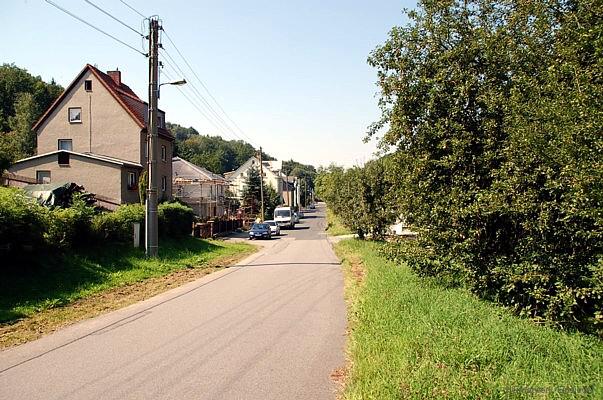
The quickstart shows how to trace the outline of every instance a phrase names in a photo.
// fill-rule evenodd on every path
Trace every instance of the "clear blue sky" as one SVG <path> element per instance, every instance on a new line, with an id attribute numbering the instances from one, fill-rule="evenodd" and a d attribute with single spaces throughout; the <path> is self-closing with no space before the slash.
<path id="1" fill-rule="evenodd" d="M 290 1 L 162 1 L 125 0 L 145 15 L 159 15 L 167 32 L 221 106 L 253 142 L 278 159 L 293 159 L 318 166 L 334 163 L 350 166 L 370 160 L 376 145 L 362 143 L 367 126 L 378 118 L 376 72 L 365 63 L 370 51 L 385 41 L 392 26 L 406 23 L 401 9 L 416 6 L 413 0 L 337 1 L 322 0 Z M 63 86 L 67 86 L 86 63 L 95 64 L 102 70 L 120 68 L 123 81 L 147 101 L 148 62 L 145 57 L 99 33 L 41 0 L 11 0 L 4 3 L 0 21 L 5 37 L 0 43 L 0 63 L 13 63 L 46 80 L 53 78 Z M 218 130 L 174 87 L 163 87 L 159 106 L 166 111 L 168 121 L 194 127 L 204 134 L 218 134 L 228 139 L 238 139 L 229 129 Z M 142 51 L 142 38 L 82 1 L 68 0 L 53 1 Z M 90 0 L 135 28 L 141 29 L 142 18 L 117 0 Z M 212 101 L 165 38 L 164 46 L 204 96 Z M 181 87 L 194 100 L 194 87 Z M 166 67 L 167 73 L 175 78 L 173 71 Z M 246 139 L 236 128 L 231 127 L 239 136 Z"/>

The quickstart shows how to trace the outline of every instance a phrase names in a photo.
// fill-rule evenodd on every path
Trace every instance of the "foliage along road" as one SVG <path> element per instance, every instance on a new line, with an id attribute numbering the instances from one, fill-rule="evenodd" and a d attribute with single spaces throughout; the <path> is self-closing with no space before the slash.
<path id="1" fill-rule="evenodd" d="M 78 324 L 39 340 L 0 353 L 0 398 L 21 399 L 71 399 L 94 398 L 114 399 L 133 398 L 149 399 L 182 398 L 311 399 L 334 398 L 336 388 L 330 377 L 332 372 L 343 365 L 346 322 L 341 267 L 324 234 L 324 208 L 308 215 L 294 231 L 283 230 L 283 236 L 262 243 L 265 247 L 259 252 L 237 265 L 130 307 Z"/>

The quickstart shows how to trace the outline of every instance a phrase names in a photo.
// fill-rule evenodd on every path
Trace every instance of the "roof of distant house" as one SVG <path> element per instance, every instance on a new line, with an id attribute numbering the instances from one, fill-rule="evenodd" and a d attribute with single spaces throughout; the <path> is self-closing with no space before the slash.
<path id="1" fill-rule="evenodd" d="M 221 182 L 225 183 L 226 182 L 225 178 L 206 169 L 196 165 L 179 157 L 172 157 L 172 163 L 173 179 L 197 180 L 200 181 L 208 180 Z"/>
<path id="2" fill-rule="evenodd" d="M 90 71 L 101 83 L 134 120 L 141 129 L 146 130 L 145 114 L 148 108 L 147 103 L 140 99 L 132 89 L 121 81 L 118 83 L 108 74 L 89 64 L 87 64 L 65 90 L 45 112 L 33 126 L 32 129 L 35 130 L 49 117 L 52 112 L 61 102 L 73 88 L 86 71 Z M 158 134 L 168 139 L 173 140 L 174 138 L 169 130 L 162 128 L 158 128 Z"/>

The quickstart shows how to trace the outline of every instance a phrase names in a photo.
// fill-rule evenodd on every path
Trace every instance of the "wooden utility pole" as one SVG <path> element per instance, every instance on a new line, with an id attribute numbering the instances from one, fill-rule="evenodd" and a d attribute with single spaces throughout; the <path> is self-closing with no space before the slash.
<path id="1" fill-rule="evenodd" d="M 149 23 L 149 88 L 148 121 L 147 132 L 148 160 L 147 158 L 148 178 L 146 212 L 146 230 L 145 241 L 146 255 L 149 257 L 157 257 L 158 253 L 158 242 L 157 185 L 157 113 L 158 91 L 158 39 L 159 23 L 157 18 L 150 18 Z"/>
<path id="2" fill-rule="evenodd" d="M 264 220 L 264 201 L 263 180 L 263 169 L 262 152 L 262 148 L 260 147 L 259 151 L 260 171 L 260 187 L 261 207 L 261 214 L 260 218 L 262 223 Z"/>

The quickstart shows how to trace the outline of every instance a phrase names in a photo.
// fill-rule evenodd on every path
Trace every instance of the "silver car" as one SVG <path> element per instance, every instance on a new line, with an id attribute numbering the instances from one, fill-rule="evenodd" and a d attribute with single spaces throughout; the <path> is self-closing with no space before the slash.
<path id="1" fill-rule="evenodd" d="M 268 221 L 264 221 L 264 223 L 269 225 L 271 230 L 271 233 L 274 235 L 280 235 L 280 228 L 276 221 L 272 220 L 266 220 Z"/>

